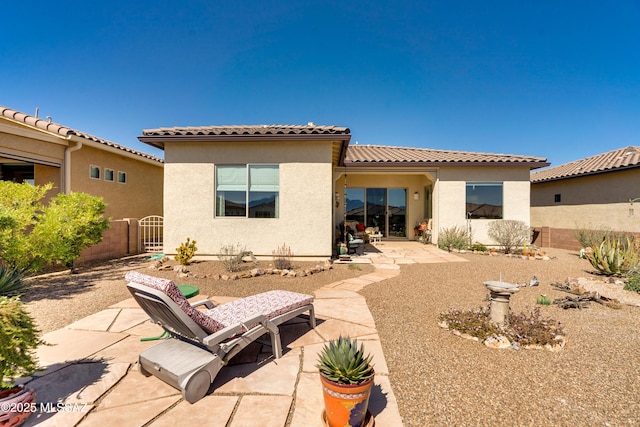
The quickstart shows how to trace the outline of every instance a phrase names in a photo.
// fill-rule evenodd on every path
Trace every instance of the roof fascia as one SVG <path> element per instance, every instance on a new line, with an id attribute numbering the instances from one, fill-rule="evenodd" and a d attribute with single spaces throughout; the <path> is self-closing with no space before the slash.
<path id="1" fill-rule="evenodd" d="M 66 146 L 68 143 L 67 138 L 63 135 L 56 133 L 54 133 L 31 126 L 30 125 L 5 118 L 1 118 L 8 121 L 12 124 L 0 123 L 0 132 L 8 133 L 27 138 L 40 140 L 43 141 Z"/>
<path id="2" fill-rule="evenodd" d="M 349 162 L 345 165 L 349 168 L 369 168 L 384 169 L 393 168 L 400 169 L 421 168 L 430 167 L 428 168 L 451 167 L 481 167 L 485 166 L 502 167 L 529 167 L 530 170 L 545 167 L 551 164 L 547 162 L 372 162 L 368 162 L 364 163 L 360 162 Z"/>
<path id="3" fill-rule="evenodd" d="M 128 158 L 145 163 L 160 167 L 164 167 L 164 163 L 151 159 L 132 153 L 101 143 L 82 137 L 77 135 L 71 134 L 69 139 L 75 142 L 79 142 L 87 146 L 105 151 Z"/>
<path id="4" fill-rule="evenodd" d="M 584 177 L 616 172 L 628 170 L 633 169 L 639 169 L 640 165 L 629 165 L 627 166 L 619 167 L 612 169 L 596 171 L 574 175 L 570 175 L 547 179 L 535 181 L 531 181 L 532 184 L 538 184 L 559 181 Z"/>
<path id="5" fill-rule="evenodd" d="M 263 141 L 340 141 L 347 142 L 351 139 L 351 134 L 277 134 L 271 135 L 258 134 L 254 135 L 177 135 L 139 136 L 138 139 L 142 142 L 153 146 L 157 148 L 164 149 L 164 144 L 170 142 L 240 142 Z M 346 147 L 343 151 L 342 157 L 346 156 Z"/>

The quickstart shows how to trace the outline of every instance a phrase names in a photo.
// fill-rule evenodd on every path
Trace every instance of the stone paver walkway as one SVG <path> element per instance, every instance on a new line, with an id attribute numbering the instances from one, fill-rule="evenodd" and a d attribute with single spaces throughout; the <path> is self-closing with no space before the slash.
<path id="1" fill-rule="evenodd" d="M 369 406 L 378 427 L 399 427 L 402 423 L 375 323 L 364 298 L 357 292 L 366 286 L 398 275 L 402 264 L 464 261 L 464 259 L 431 246 L 412 242 L 381 242 L 353 262 L 371 262 L 376 268 L 375 272 L 328 285 L 316 291 L 314 304 L 318 323 L 316 330 L 311 330 L 306 322 L 295 321 L 280 326 L 284 354 L 281 359 L 273 359 L 269 349 L 257 344 L 242 351 L 217 375 L 210 394 L 193 405 L 184 401 L 180 392 L 154 377 L 145 377 L 138 372 L 137 361 L 138 354 L 155 343 L 139 339 L 159 335 L 162 329 L 153 324 L 132 298 L 43 336 L 46 345 L 40 346 L 37 352 L 41 365 L 47 368 L 28 381 L 28 385 L 37 391 L 38 410 L 26 421 L 25 426 L 147 426 L 160 427 L 186 424 L 228 427 L 305 427 L 322 426 L 321 415 L 324 406 L 320 382 L 315 364 L 324 343 L 341 335 L 358 338 L 372 354 L 376 372 L 375 383 Z M 223 297 L 209 297 L 216 303 L 224 303 L 230 299 Z"/>

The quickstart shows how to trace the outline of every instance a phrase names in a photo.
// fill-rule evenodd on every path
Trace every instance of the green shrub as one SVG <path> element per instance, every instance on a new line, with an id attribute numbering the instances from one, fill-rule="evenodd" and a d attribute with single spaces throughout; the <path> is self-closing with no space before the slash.
<path id="1" fill-rule="evenodd" d="M 628 280 L 623 289 L 626 290 L 635 292 L 640 294 L 640 271 L 637 267 L 633 269 L 628 273 Z"/>
<path id="2" fill-rule="evenodd" d="M 523 221 L 513 220 L 497 220 L 490 223 L 487 230 L 488 236 L 498 244 L 502 251 L 506 254 L 512 253 L 517 248 L 531 241 L 531 233 L 530 229 Z"/>
<path id="3" fill-rule="evenodd" d="M 15 377 L 23 375 L 30 375 L 37 370 L 37 359 L 34 352 L 40 342 L 38 336 L 39 332 L 36 327 L 33 319 L 25 309 L 19 297 L 12 297 L 0 296 L 0 389 L 13 388 L 12 382 Z"/>
<path id="4" fill-rule="evenodd" d="M 222 262 L 225 268 L 229 272 L 234 272 L 239 271 L 243 263 L 243 258 L 246 252 L 245 247 L 238 244 L 235 245 L 224 245 L 222 246 L 218 255 L 218 259 Z"/>
<path id="5" fill-rule="evenodd" d="M 462 250 L 467 248 L 469 244 L 469 234 L 466 228 L 461 226 L 452 226 L 454 227 L 441 229 L 438 236 L 438 247 L 445 250 L 449 249 L 453 249 Z"/>
<path id="6" fill-rule="evenodd" d="M 607 238 L 601 243 L 591 248 L 591 250 L 586 252 L 586 258 L 589 260 L 593 267 L 603 274 L 608 275 L 624 275 L 637 266 L 639 260 L 635 242 L 627 237 L 624 241 L 614 238 Z"/>
<path id="7" fill-rule="evenodd" d="M 502 325 L 491 323 L 490 304 L 477 310 L 460 310 L 452 308 L 448 312 L 440 314 L 439 320 L 446 323 L 448 328 L 477 337 L 481 342 L 492 336 L 503 335 L 511 342 L 520 346 L 531 345 L 553 345 L 557 343 L 557 337 L 564 335 L 564 331 L 559 321 L 543 317 L 538 307 L 534 307 L 529 314 L 524 313 L 516 314 L 510 312 L 508 316 L 508 325 Z"/>
<path id="8" fill-rule="evenodd" d="M 485 252 L 488 250 L 486 246 L 484 244 L 477 242 L 472 245 L 471 245 L 469 249 L 473 251 L 484 252 Z"/>
<path id="9" fill-rule="evenodd" d="M 0 257 L 8 266 L 37 271 L 48 263 L 59 262 L 71 267 L 73 261 L 78 258 L 82 250 L 101 241 L 103 232 L 110 226 L 108 220 L 103 218 L 106 206 L 101 197 L 94 197 L 84 193 L 58 194 L 45 205 L 41 201 L 53 185 L 49 184 L 42 186 L 33 186 L 27 183 L 19 184 L 0 180 Z"/>
<path id="10" fill-rule="evenodd" d="M 599 245 L 606 240 L 617 240 L 623 244 L 630 242 L 633 243 L 636 239 L 635 235 L 632 233 L 620 231 L 614 231 L 607 227 L 601 227 L 597 229 L 592 229 L 579 227 L 574 230 L 573 235 L 584 248 L 595 247 Z"/>
<path id="11" fill-rule="evenodd" d="M 285 244 L 272 251 L 273 260 L 273 264 L 275 268 L 280 269 L 291 269 L 293 265 L 292 260 L 294 254 L 289 247 Z"/>
<path id="12" fill-rule="evenodd" d="M 185 243 L 181 243 L 180 247 L 176 248 L 177 253 L 175 256 L 175 260 L 179 262 L 182 265 L 188 265 L 193 257 L 194 257 L 197 250 L 196 244 L 195 240 L 191 241 L 189 237 L 188 237 Z"/>

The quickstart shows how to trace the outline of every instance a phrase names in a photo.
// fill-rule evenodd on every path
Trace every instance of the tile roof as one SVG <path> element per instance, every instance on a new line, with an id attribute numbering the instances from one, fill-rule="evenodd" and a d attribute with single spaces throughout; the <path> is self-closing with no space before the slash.
<path id="1" fill-rule="evenodd" d="M 466 165 L 487 164 L 525 164 L 533 168 L 548 166 L 546 158 L 505 154 L 498 154 L 471 152 L 402 147 L 366 145 L 349 145 L 344 165 L 351 166 L 397 165 L 404 166 L 440 166 L 444 164 L 462 164 Z"/>
<path id="2" fill-rule="evenodd" d="M 23 123 L 29 126 L 60 135 L 66 137 L 70 135 L 74 135 L 84 139 L 93 141 L 103 145 L 127 152 L 147 159 L 163 163 L 162 159 L 152 155 L 138 151 L 104 139 L 55 123 L 47 119 L 37 118 L 6 107 L 0 106 L 0 116 L 18 122 Z"/>
<path id="3" fill-rule="evenodd" d="M 220 126 L 180 127 L 161 128 L 143 130 L 143 136 L 254 136 L 277 135 L 346 135 L 350 134 L 350 128 L 334 126 L 318 126 L 311 123 L 307 125 L 242 125 Z"/>
<path id="4" fill-rule="evenodd" d="M 635 168 L 640 167 L 640 147 L 636 146 L 629 146 L 629 147 L 618 149 L 594 156 L 564 164 L 532 173 L 531 178 L 532 183 L 542 182 L 570 178 L 607 172 L 624 169 Z"/>

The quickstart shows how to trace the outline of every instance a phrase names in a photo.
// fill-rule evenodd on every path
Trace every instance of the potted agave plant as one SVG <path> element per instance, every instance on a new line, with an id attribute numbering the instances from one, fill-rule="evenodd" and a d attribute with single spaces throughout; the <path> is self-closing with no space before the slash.
<path id="1" fill-rule="evenodd" d="M 331 427 L 361 427 L 373 421 L 368 411 L 368 404 L 371 391 L 374 381 L 374 371 L 371 361 L 373 356 L 365 354 L 363 345 L 358 346 L 357 340 L 340 336 L 337 340 L 330 341 L 323 349 L 319 356 L 317 367 L 320 373 L 320 377 L 323 389 L 325 408 L 322 418 L 325 425 Z"/>
<path id="2" fill-rule="evenodd" d="M 35 402 L 35 392 L 30 388 L 14 384 L 14 379 L 19 376 L 28 376 L 37 370 L 37 360 L 33 353 L 40 341 L 36 327 L 33 320 L 16 294 L 21 286 L 19 276 L 0 265 L 0 427 L 8 426 L 15 427 L 23 423 L 33 411 L 33 406 Z M 14 294 L 14 296 L 7 296 L 7 294 Z"/>

